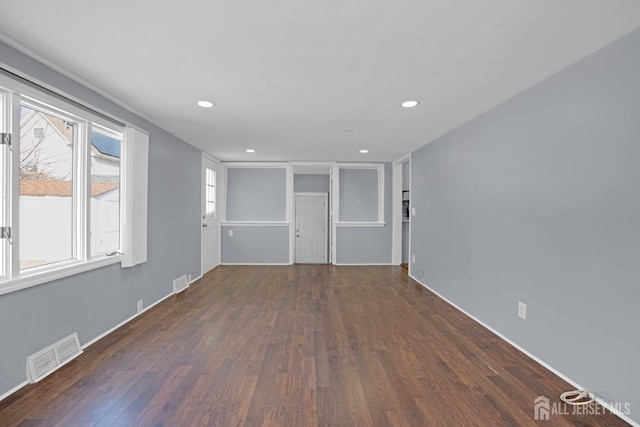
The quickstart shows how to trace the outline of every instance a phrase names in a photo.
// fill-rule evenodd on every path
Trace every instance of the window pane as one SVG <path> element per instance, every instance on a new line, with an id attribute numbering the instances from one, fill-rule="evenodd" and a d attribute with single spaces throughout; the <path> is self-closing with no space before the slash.
<path id="1" fill-rule="evenodd" d="M 205 185 L 205 212 L 206 218 L 215 218 L 216 214 L 216 200 L 215 177 L 215 171 L 211 169 L 207 168 L 206 170 Z"/>
<path id="2" fill-rule="evenodd" d="M 91 180 L 90 217 L 91 255 L 97 255 L 102 254 L 120 249 L 120 171 L 121 139 L 100 132 L 94 129 L 91 133 L 91 163 L 90 176 Z"/>
<path id="3" fill-rule="evenodd" d="M 21 106 L 20 111 L 20 162 L 19 166 L 20 184 L 19 209 L 20 244 L 19 256 L 21 270 L 71 259 L 73 255 L 72 239 L 73 235 L 73 155 L 77 124 L 39 110 Z"/>

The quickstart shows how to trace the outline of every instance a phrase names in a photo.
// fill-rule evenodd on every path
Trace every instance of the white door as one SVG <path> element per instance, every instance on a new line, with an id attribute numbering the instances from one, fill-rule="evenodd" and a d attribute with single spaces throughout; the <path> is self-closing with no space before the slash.
<path id="1" fill-rule="evenodd" d="M 328 219 L 327 195 L 324 192 L 319 194 L 295 194 L 295 230 L 296 234 L 295 245 L 295 263 L 327 263 Z"/>
<path id="2" fill-rule="evenodd" d="M 220 264 L 219 251 L 219 232 L 218 207 L 218 163 L 208 158 L 203 156 L 202 161 L 202 232 L 201 236 L 202 248 L 201 252 L 202 256 L 202 275 Z"/>

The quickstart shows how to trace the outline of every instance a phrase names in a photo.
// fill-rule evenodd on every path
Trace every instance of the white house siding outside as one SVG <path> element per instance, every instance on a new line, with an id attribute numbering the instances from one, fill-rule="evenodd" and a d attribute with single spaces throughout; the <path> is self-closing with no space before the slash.
<path id="1" fill-rule="evenodd" d="M 74 125 L 54 116 L 22 106 L 21 116 L 20 149 L 21 160 L 19 209 L 20 215 L 20 268 L 24 269 L 71 259 L 73 227 L 72 177 L 74 137 Z M 119 157 L 103 154 L 92 145 L 91 150 L 91 195 L 90 208 L 91 254 L 98 254 L 119 249 L 119 189 L 120 161 Z"/>

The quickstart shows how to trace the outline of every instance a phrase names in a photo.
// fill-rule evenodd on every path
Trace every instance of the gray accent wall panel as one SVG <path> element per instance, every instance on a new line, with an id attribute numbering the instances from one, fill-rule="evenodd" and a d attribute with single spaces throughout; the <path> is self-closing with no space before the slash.
<path id="1" fill-rule="evenodd" d="M 226 221 L 286 221 L 286 168 L 237 168 L 227 168 Z"/>
<path id="2" fill-rule="evenodd" d="M 378 221 L 378 173 L 376 169 L 357 169 L 339 168 L 339 221 L 363 222 L 370 221 Z"/>
<path id="3" fill-rule="evenodd" d="M 222 248 L 221 263 L 246 263 L 261 264 L 266 263 L 289 264 L 289 226 L 222 226 L 221 231 Z M 233 231 L 233 237 L 229 237 L 229 231 Z"/>
<path id="4" fill-rule="evenodd" d="M 391 195 L 392 187 L 392 171 L 391 164 L 387 163 L 385 167 L 385 205 L 384 209 L 385 217 L 385 225 L 381 227 L 337 227 L 336 238 L 337 264 L 391 264 L 392 250 L 392 212 L 391 203 L 392 199 Z"/>
<path id="5" fill-rule="evenodd" d="M 640 29 L 621 39 L 411 154 L 412 202 L 418 213 L 412 220 L 412 248 L 417 262 L 411 265 L 411 274 L 463 309 L 581 385 L 592 388 L 597 395 L 607 401 L 630 403 L 634 421 L 640 421 L 640 341 L 638 337 L 640 289 L 640 41 Z M 517 301 L 527 303 L 527 320 L 517 319 Z"/>
<path id="6" fill-rule="evenodd" d="M 330 193 L 330 176 L 327 174 L 294 174 L 294 192 L 315 192 Z"/>
<path id="7" fill-rule="evenodd" d="M 109 266 L 0 296 L 0 396 L 26 381 L 25 366 L 27 356 L 74 332 L 78 331 L 81 344 L 87 343 L 135 314 L 138 300 L 143 299 L 145 308 L 172 292 L 172 280 L 184 274 L 200 276 L 200 151 L 90 90 L 74 82 L 0 42 L 0 57 L 2 62 L 14 70 L 28 75 L 150 132 L 149 159 L 148 262 L 132 268 L 121 269 L 119 264 Z"/>

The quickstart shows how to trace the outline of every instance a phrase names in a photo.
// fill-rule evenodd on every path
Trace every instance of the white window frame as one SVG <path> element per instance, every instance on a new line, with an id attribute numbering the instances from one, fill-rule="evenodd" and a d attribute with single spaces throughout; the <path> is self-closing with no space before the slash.
<path id="1" fill-rule="evenodd" d="M 382 163 L 335 163 L 333 173 L 333 189 L 332 187 L 334 210 L 337 220 L 333 223 L 337 227 L 384 227 L 386 223 L 384 214 L 385 204 L 384 196 L 385 190 L 385 165 Z M 340 169 L 360 169 L 377 170 L 377 176 L 378 202 L 377 220 L 373 221 L 342 221 L 340 218 L 340 207 L 339 203 L 340 195 Z"/>
<path id="2" fill-rule="evenodd" d="M 11 189 L 8 184 L 10 182 L 9 178 L 11 175 L 11 153 L 9 145 L 1 144 L 0 147 L 1 156 L 0 157 L 0 198 L 2 198 L 2 203 L 0 203 L 0 227 L 10 226 L 10 209 Z M 10 125 L 10 109 L 5 108 L 6 105 L 12 105 L 11 100 L 11 92 L 0 89 L 0 134 L 9 133 Z M 5 256 L 0 256 L 0 280 L 4 280 L 10 270 L 11 259 L 10 244 L 10 239 L 0 238 L 0 245 L 2 248 L 1 254 L 8 254 Z"/>
<path id="3" fill-rule="evenodd" d="M 218 208 L 218 199 L 217 195 L 218 185 L 218 171 L 207 167 L 205 167 L 204 192 L 204 206 L 203 213 L 205 217 L 203 219 L 213 220 L 217 220 Z M 213 208 L 211 216 L 208 216 L 208 206 L 209 202 L 208 197 L 208 187 L 213 187 Z M 213 184 L 211 185 L 208 184 L 208 178 L 206 174 L 210 171 L 213 177 Z"/>
<path id="4" fill-rule="evenodd" d="M 40 89 L 28 85 L 4 75 L 0 75 L 0 132 L 11 133 L 12 143 L 10 148 L 4 146 L 0 147 L 6 155 L 2 167 L 0 182 L 1 195 L 7 198 L 3 210 L 0 214 L 1 226 L 11 226 L 11 245 L 8 239 L 0 239 L 0 243 L 7 249 L 6 254 L 0 261 L 3 265 L 5 276 L 0 276 L 0 295 L 12 292 L 109 265 L 122 262 L 123 258 L 121 253 L 109 255 L 103 254 L 91 256 L 90 251 L 89 220 L 90 180 L 90 134 L 93 126 L 109 130 L 118 135 L 123 135 L 121 153 L 125 153 L 127 142 L 125 130 L 129 129 L 124 121 L 117 119 L 109 120 L 91 111 L 97 111 L 89 106 L 84 108 Z M 19 183 L 19 170 L 16 166 L 19 162 L 20 133 L 19 108 L 21 102 L 35 105 L 53 113 L 57 112 L 79 123 L 78 130 L 81 143 L 74 147 L 74 191 L 74 244 L 73 255 L 74 259 L 33 268 L 21 272 L 19 266 L 19 221 L 18 217 Z M 123 192 L 126 186 L 124 164 L 121 156 L 121 171 L 120 223 L 121 249 L 123 245 L 122 239 L 127 230 L 123 220 L 126 202 Z M 145 199 L 145 234 L 146 238 L 146 199 Z M 146 240 L 144 254 L 146 259 Z"/>
<path id="5" fill-rule="evenodd" d="M 293 206 L 293 169 L 291 163 L 246 162 L 222 162 L 222 174 L 219 184 L 222 191 L 222 199 L 219 204 L 221 219 L 221 226 L 274 226 L 291 225 L 292 212 Z M 247 168 L 264 169 L 271 168 L 284 169 L 286 173 L 285 189 L 286 193 L 285 216 L 285 220 L 281 221 L 266 221 L 262 220 L 248 221 L 230 221 L 226 219 L 226 211 L 228 170 L 231 168 Z"/>

